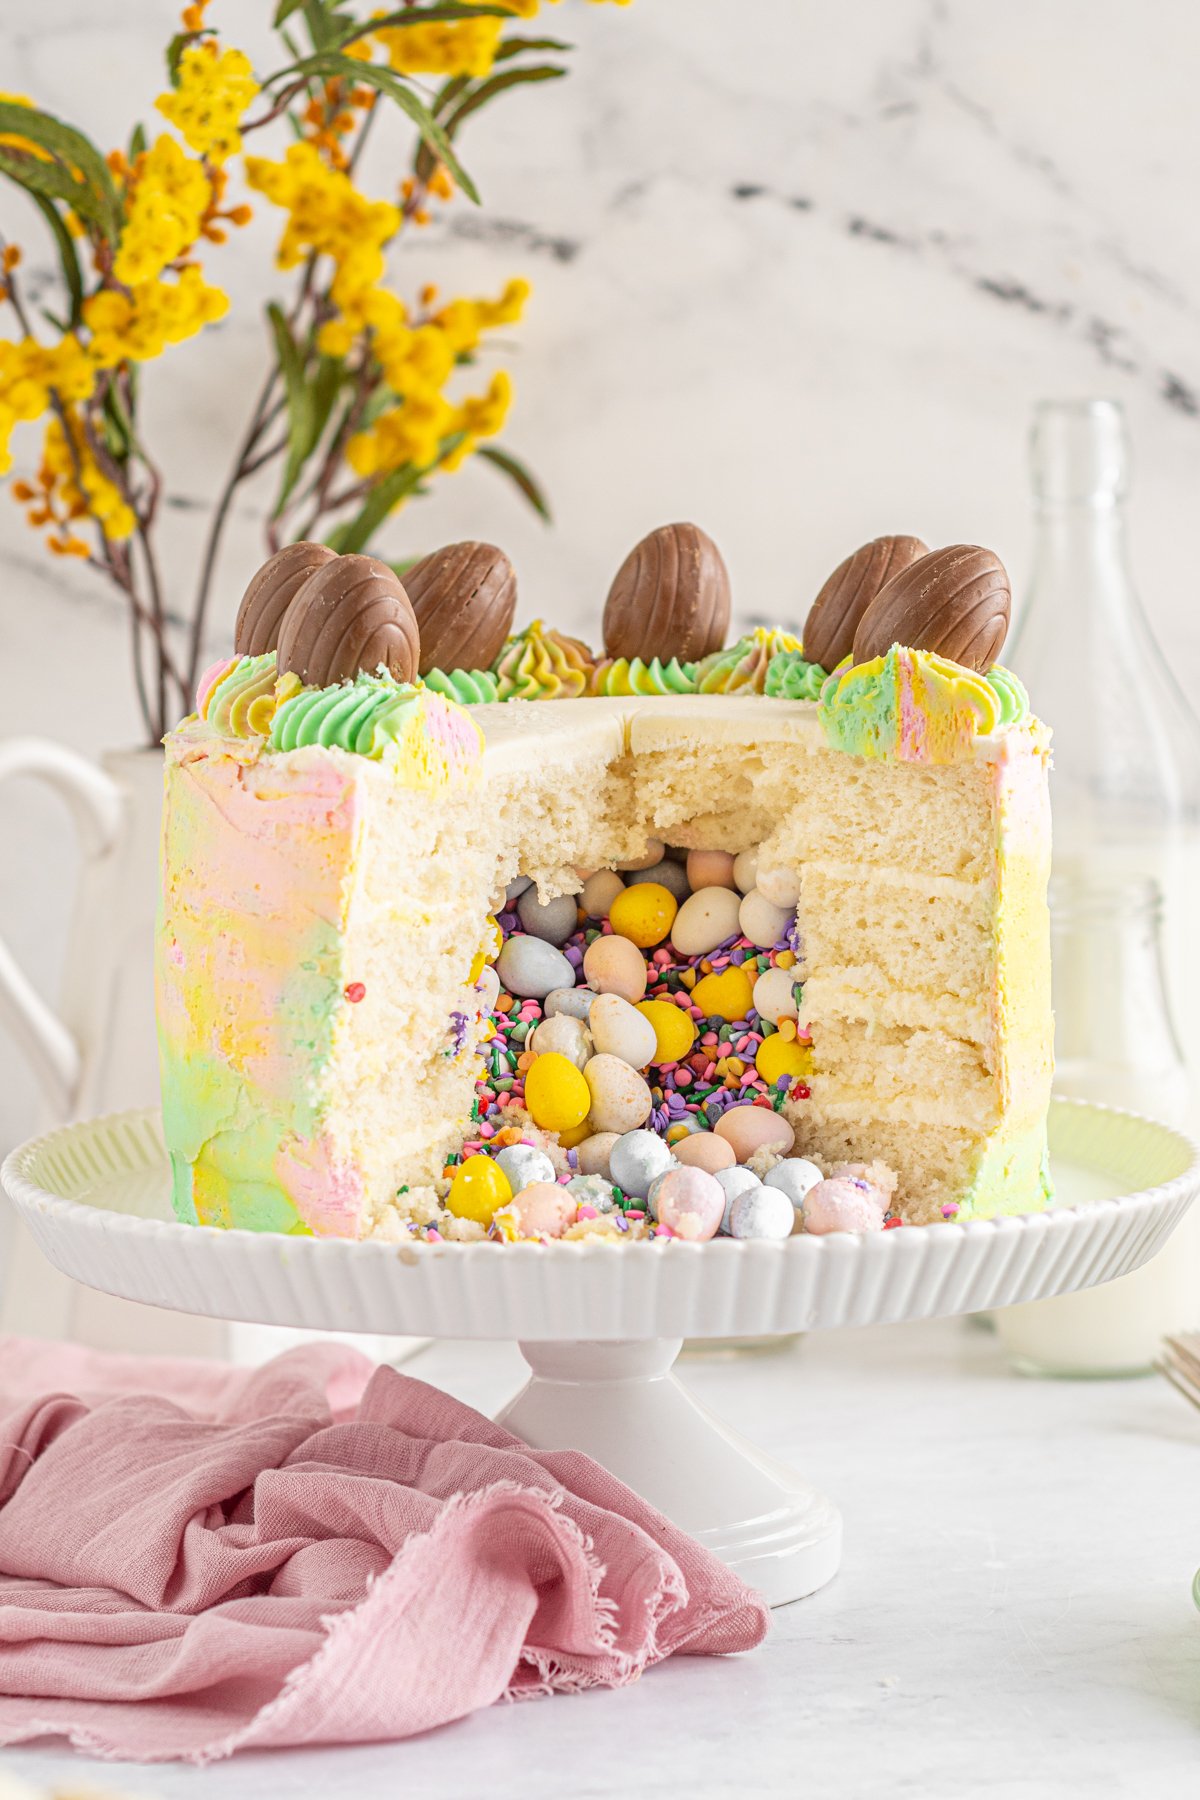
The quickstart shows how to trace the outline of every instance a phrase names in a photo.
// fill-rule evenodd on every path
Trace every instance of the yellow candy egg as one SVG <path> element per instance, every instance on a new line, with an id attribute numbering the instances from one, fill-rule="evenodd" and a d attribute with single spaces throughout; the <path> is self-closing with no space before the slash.
<path id="1" fill-rule="evenodd" d="M 752 1005 L 753 989 L 749 976 L 742 966 L 731 966 L 722 972 L 708 975 L 699 980 L 692 992 L 692 999 L 706 1017 L 718 1016 L 728 1021 L 745 1019 Z"/>
<path id="2" fill-rule="evenodd" d="M 678 907 L 675 897 L 667 888 L 658 883 L 647 882 L 628 887 L 612 901 L 609 917 L 613 933 L 627 939 L 643 950 L 663 942 L 670 932 Z"/>
<path id="3" fill-rule="evenodd" d="M 582 1123 L 570 1128 L 560 1130 L 558 1134 L 559 1142 L 564 1149 L 574 1148 L 585 1141 L 593 1135 L 589 1122 L 585 1119 Z"/>
<path id="4" fill-rule="evenodd" d="M 582 1073 L 566 1056 L 555 1051 L 537 1057 L 525 1075 L 525 1103 L 536 1125 L 547 1131 L 568 1132 L 582 1124 L 586 1118 L 591 1104 L 590 1091 Z"/>
<path id="5" fill-rule="evenodd" d="M 489 1156 L 477 1154 L 467 1158 L 457 1169 L 453 1177 L 446 1205 L 458 1217 L 472 1220 L 485 1226 L 490 1225 L 495 1211 L 513 1198 L 511 1186 L 502 1168 Z"/>
<path id="6" fill-rule="evenodd" d="M 764 1039 L 755 1056 L 756 1071 L 770 1087 L 783 1076 L 796 1080 L 808 1076 L 812 1069 L 812 1046 L 788 1040 L 778 1032 Z"/>
<path id="7" fill-rule="evenodd" d="M 660 1064 L 680 1061 L 691 1052 L 696 1034 L 693 1022 L 686 1010 L 668 1001 L 660 1000 L 648 1000 L 640 1003 L 636 1008 L 650 1023 L 655 1032 L 656 1046 L 653 1063 Z"/>

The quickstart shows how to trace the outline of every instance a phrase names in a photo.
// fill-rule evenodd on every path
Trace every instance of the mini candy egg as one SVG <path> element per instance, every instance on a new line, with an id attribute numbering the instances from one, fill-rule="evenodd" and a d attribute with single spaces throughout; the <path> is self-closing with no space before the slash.
<path id="1" fill-rule="evenodd" d="M 676 861 L 666 858 L 647 869 L 630 872 L 626 883 L 630 887 L 650 882 L 665 886 L 680 904 L 691 892 L 684 866 Z"/>
<path id="2" fill-rule="evenodd" d="M 597 1174 L 581 1174 L 573 1177 L 566 1183 L 566 1191 L 574 1195 L 578 1204 L 593 1206 L 597 1212 L 606 1213 L 612 1211 L 615 1205 L 615 1194 L 612 1182 Z"/>
<path id="3" fill-rule="evenodd" d="M 739 896 L 735 891 L 723 886 L 709 886 L 693 893 L 679 909 L 671 929 L 671 940 L 678 953 L 685 957 L 705 956 L 739 932 Z"/>
<path id="4" fill-rule="evenodd" d="M 795 1140 L 794 1129 L 783 1116 L 772 1109 L 747 1102 L 727 1109 L 716 1122 L 714 1131 L 731 1144 L 738 1162 L 745 1162 L 760 1148 L 768 1146 L 785 1154 L 792 1148 Z"/>
<path id="5" fill-rule="evenodd" d="M 566 1188 L 555 1183 L 536 1182 L 523 1189 L 503 1210 L 503 1214 L 515 1227 L 515 1235 L 523 1237 L 560 1237 L 569 1224 L 573 1222 L 579 1202 Z"/>
<path id="6" fill-rule="evenodd" d="M 758 853 L 757 848 L 741 852 L 735 859 L 733 872 L 735 885 L 743 895 L 750 891 L 756 884 Z"/>
<path id="7" fill-rule="evenodd" d="M 542 999 L 554 989 L 575 984 L 575 970 L 565 955 L 554 946 L 537 937 L 514 933 L 503 944 L 495 966 L 504 991 L 520 997 Z"/>
<path id="8" fill-rule="evenodd" d="M 500 992 L 500 981 L 494 965 L 487 964 L 480 972 L 474 985 L 478 993 L 480 1011 L 486 1013 L 491 1012 L 494 1008 Z"/>
<path id="9" fill-rule="evenodd" d="M 644 1018 L 633 1005 L 616 994 L 601 994 L 594 999 L 589 1014 L 589 1027 L 595 1053 L 618 1057 L 635 1069 L 646 1069 L 655 1054 L 657 1040 L 652 1023 Z"/>
<path id="10" fill-rule="evenodd" d="M 649 1115 L 653 1102 L 649 1086 L 629 1064 L 614 1055 L 602 1053 L 590 1059 L 583 1073 L 591 1100 L 589 1119 L 594 1130 L 623 1133 L 641 1126 Z M 527 1076 L 526 1093 L 528 1102 L 529 1080 Z M 573 1065 L 566 1064 L 577 1075 Z M 538 1066 L 535 1061 L 531 1075 Z"/>
<path id="11" fill-rule="evenodd" d="M 580 1145 L 577 1158 L 581 1176 L 598 1175 L 608 1179 L 610 1175 L 610 1152 L 620 1136 L 617 1132 L 595 1132 Z"/>
<path id="12" fill-rule="evenodd" d="M 597 937 L 588 947 L 583 958 L 583 976 L 594 993 L 615 993 L 632 1004 L 643 998 L 647 983 L 647 969 L 645 959 L 636 946 L 626 938 L 614 935 Z"/>
<path id="13" fill-rule="evenodd" d="M 718 1233 L 723 1215 L 725 1194 L 713 1175 L 699 1168 L 683 1166 L 664 1174 L 657 1187 L 655 1201 L 657 1219 L 679 1237 L 696 1241 L 711 1239 Z"/>
<path id="14" fill-rule="evenodd" d="M 517 912 L 526 933 L 558 946 L 564 944 L 577 928 L 577 904 L 574 896 L 562 895 L 543 903 L 538 898 L 536 888 L 529 888 L 517 901 Z"/>
<path id="15" fill-rule="evenodd" d="M 611 1180 L 626 1194 L 645 1199 L 653 1181 L 675 1166 L 675 1158 L 663 1139 L 652 1131 L 638 1129 L 623 1134 L 612 1148 L 609 1159 Z"/>
<path id="16" fill-rule="evenodd" d="M 508 883 L 505 892 L 505 903 L 507 908 L 514 906 L 516 902 L 532 885 L 531 877 L 524 875 L 519 875 Z"/>
<path id="17" fill-rule="evenodd" d="M 779 1032 L 763 1040 L 755 1054 L 755 1068 L 769 1087 L 773 1088 L 780 1077 L 785 1076 L 794 1081 L 806 1077 L 812 1071 L 812 1051 L 810 1045 L 787 1039 Z"/>
<path id="18" fill-rule="evenodd" d="M 688 853 L 686 868 L 688 880 L 693 891 L 709 887 L 734 888 L 734 856 L 722 850 L 693 850 Z"/>
<path id="19" fill-rule="evenodd" d="M 758 1177 L 752 1170 L 740 1165 L 714 1170 L 714 1178 L 721 1187 L 725 1198 L 721 1229 L 728 1232 L 731 1211 L 734 1200 L 741 1194 L 755 1187 L 762 1185 Z"/>
<path id="20" fill-rule="evenodd" d="M 800 881 L 797 871 L 786 867 L 776 866 L 758 869 L 756 889 L 768 903 L 789 913 L 794 913 L 800 899 Z"/>
<path id="21" fill-rule="evenodd" d="M 614 934 L 627 939 L 642 949 L 652 948 L 666 940 L 678 910 L 678 904 L 673 894 L 660 884 L 647 882 L 626 888 L 615 898 L 609 910 L 609 918 Z"/>
<path id="22" fill-rule="evenodd" d="M 535 1124 L 546 1131 L 562 1131 L 580 1125 L 587 1116 L 591 1100 L 588 1084 L 579 1069 L 564 1054 L 553 1052 L 537 1056 L 525 1074 L 525 1103 Z"/>
<path id="23" fill-rule="evenodd" d="M 651 1181 L 645 1200 L 645 1207 L 651 1219 L 657 1220 L 657 1199 L 659 1190 L 667 1174 L 672 1171 L 665 1170 Z"/>
<path id="24" fill-rule="evenodd" d="M 485 1155 L 474 1155 L 467 1158 L 455 1171 L 446 1202 L 448 1210 L 459 1217 L 472 1220 L 485 1226 L 490 1224 L 496 1210 L 511 1200 L 513 1189 L 505 1172 L 498 1162 Z"/>
<path id="25" fill-rule="evenodd" d="M 647 839 L 645 851 L 639 856 L 617 863 L 617 869 L 626 872 L 635 872 L 649 868 L 662 859 L 665 851 L 665 846 L 662 841 L 652 837 Z"/>
<path id="26" fill-rule="evenodd" d="M 586 1023 L 589 1010 L 595 995 L 591 988 L 570 986 L 552 989 L 543 999 L 543 1012 L 545 1020 L 562 1014 Z"/>
<path id="27" fill-rule="evenodd" d="M 495 1163 L 507 1177 L 512 1193 L 517 1193 L 534 1182 L 555 1182 L 556 1174 L 553 1164 L 545 1152 L 532 1145 L 520 1143 L 503 1147 L 495 1156 Z"/>
<path id="28" fill-rule="evenodd" d="M 656 1065 L 681 1061 L 691 1052 L 696 1036 L 696 1028 L 686 1009 L 664 1000 L 642 1000 L 636 1010 L 651 1023 L 655 1033 L 656 1047 L 651 1060 Z"/>
<path id="29" fill-rule="evenodd" d="M 794 922 L 794 913 L 773 905 L 763 897 L 757 887 L 742 898 L 739 910 L 739 926 L 742 933 L 759 948 L 770 949 L 784 941 L 787 930 Z"/>
<path id="30" fill-rule="evenodd" d="M 760 1017 L 776 1025 L 784 1018 L 796 1019 L 798 1010 L 795 994 L 795 983 L 792 971 L 779 968 L 768 968 L 757 978 L 753 990 L 753 1005 Z"/>
<path id="31" fill-rule="evenodd" d="M 699 1167 L 712 1175 L 735 1166 L 735 1159 L 732 1147 L 727 1141 L 713 1132 L 699 1131 L 682 1138 L 673 1148 L 676 1159 L 682 1165 Z"/>
<path id="32" fill-rule="evenodd" d="M 692 991 L 692 1001 L 706 1017 L 719 1017 L 727 1021 L 745 1020 L 753 1002 L 753 989 L 749 976 L 743 967 L 732 965 L 723 971 L 702 977 Z"/>
<path id="33" fill-rule="evenodd" d="M 736 1239 L 782 1239 L 790 1236 L 796 1222 L 796 1215 L 787 1196 L 776 1189 L 761 1184 L 756 1187 L 744 1190 L 734 1198 L 730 1207 L 728 1231 Z"/>
<path id="34" fill-rule="evenodd" d="M 823 1180 L 810 1189 L 804 1200 L 802 1211 L 805 1230 L 811 1234 L 822 1235 L 840 1231 L 864 1233 L 883 1230 L 884 1210 L 878 1190 L 861 1187 L 852 1179 L 840 1177 Z"/>
<path id="35" fill-rule="evenodd" d="M 785 1194 L 794 1209 L 800 1210 L 806 1196 L 823 1178 L 821 1170 L 812 1162 L 804 1158 L 787 1158 L 776 1164 L 763 1179 L 765 1186 L 776 1189 Z"/>
<path id="36" fill-rule="evenodd" d="M 590 876 L 583 886 L 580 901 L 587 916 L 592 919 L 605 919 L 613 900 L 624 891 L 624 883 L 619 874 L 608 870 L 602 870 Z"/>
<path id="37" fill-rule="evenodd" d="M 582 1143 L 593 1134 L 592 1129 L 589 1123 L 586 1119 L 577 1126 L 563 1129 L 558 1132 L 558 1140 L 561 1147 L 565 1149 L 570 1149 Z"/>
<path id="38" fill-rule="evenodd" d="M 583 1023 L 567 1014 L 559 1013 L 542 1021 L 536 1028 L 529 1042 L 529 1047 L 537 1057 L 552 1052 L 564 1055 L 581 1071 L 594 1051 L 591 1034 Z"/>

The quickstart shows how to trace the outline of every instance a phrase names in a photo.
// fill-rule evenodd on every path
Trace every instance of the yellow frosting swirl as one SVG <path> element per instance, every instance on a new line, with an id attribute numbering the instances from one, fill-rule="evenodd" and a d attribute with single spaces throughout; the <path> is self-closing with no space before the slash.
<path id="1" fill-rule="evenodd" d="M 276 652 L 270 651 L 259 656 L 236 659 L 199 697 L 200 716 L 222 735 L 242 739 L 265 736 L 270 732 L 277 707 L 300 688 L 299 678 L 293 674 L 277 677 Z"/>
<path id="2" fill-rule="evenodd" d="M 576 698 L 584 693 L 594 665 L 594 658 L 584 643 L 543 625 L 542 621 L 536 619 L 523 631 L 508 639 L 493 665 L 492 672 L 497 676 L 498 700 Z"/>

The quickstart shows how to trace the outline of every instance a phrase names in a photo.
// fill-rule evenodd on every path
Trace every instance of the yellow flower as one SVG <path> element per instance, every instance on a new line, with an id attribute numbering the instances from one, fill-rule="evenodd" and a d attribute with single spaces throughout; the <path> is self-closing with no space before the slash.
<path id="1" fill-rule="evenodd" d="M 158 111 L 180 131 L 190 149 L 218 164 L 241 150 L 242 141 L 238 125 L 251 101 L 260 90 L 244 52 L 230 48 L 221 50 L 211 38 L 184 50 L 179 65 L 179 88 L 162 95 L 154 102 Z"/>
<path id="2" fill-rule="evenodd" d="M 483 77 L 491 71 L 503 24 L 499 18 L 482 18 L 458 22 L 403 25 L 380 29 L 370 34 L 385 48 L 390 66 L 399 73 L 409 75 L 425 73 L 454 76 Z"/>
<path id="3" fill-rule="evenodd" d="M 126 359 L 141 363 L 159 355 L 168 343 L 182 342 L 228 312 L 229 300 L 225 292 L 205 284 L 199 267 L 188 266 L 174 283 L 155 281 L 133 287 L 128 295 L 106 288 L 85 301 L 82 315 L 92 334 L 91 350 L 100 366 L 112 366 Z"/>
<path id="4" fill-rule="evenodd" d="M 437 460 L 442 439 L 454 430 L 455 410 L 436 390 L 419 390 L 407 397 L 401 405 L 382 415 L 369 430 L 352 437 L 347 447 L 347 463 L 361 476 L 374 477 L 410 463 L 423 467 L 432 466 Z"/>
<path id="5" fill-rule="evenodd" d="M 71 530 L 75 522 L 89 516 L 109 541 L 122 541 L 135 530 L 136 518 L 117 485 L 99 467 L 76 412 L 66 410 L 70 439 L 58 415 L 49 418 L 44 435 L 42 458 L 35 484 L 14 483 L 13 496 L 27 507 L 28 522 L 38 528 L 49 523 L 55 528 L 46 541 L 55 555 L 88 556 L 88 545 Z"/>
<path id="6" fill-rule="evenodd" d="M 494 374 L 484 394 L 466 398 L 460 409 L 455 428 L 473 437 L 484 437 L 497 435 L 503 427 L 512 399 L 511 377 L 502 369 Z"/>
<path id="7" fill-rule="evenodd" d="M 289 217 L 277 251 L 277 264 L 284 269 L 299 265 L 308 253 L 327 254 L 349 271 L 347 286 L 366 287 L 379 279 L 383 271 L 382 246 L 396 233 L 402 220 L 398 209 L 388 202 L 372 202 L 360 193 L 346 174 L 326 166 L 314 144 L 303 142 L 290 145 L 283 163 L 249 156 L 245 163 L 247 184 L 287 211 Z"/>
<path id="8" fill-rule="evenodd" d="M 92 391 L 96 374 L 93 363 L 77 338 L 67 335 L 54 346 L 43 346 L 30 336 L 18 342 L 0 340 L 0 475 L 12 467 L 8 443 L 15 424 L 36 419 L 50 409 L 52 391 L 65 403 L 86 399 Z"/>
<path id="9" fill-rule="evenodd" d="M 151 281 L 199 238 L 214 191 L 202 163 L 187 157 L 174 140 L 163 134 L 137 162 L 130 175 L 125 222 L 113 268 L 117 280 L 130 287 Z"/>

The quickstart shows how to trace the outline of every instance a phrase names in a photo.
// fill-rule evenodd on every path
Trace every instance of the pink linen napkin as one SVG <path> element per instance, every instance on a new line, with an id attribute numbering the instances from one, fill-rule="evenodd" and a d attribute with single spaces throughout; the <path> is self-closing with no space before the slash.
<path id="1" fill-rule="evenodd" d="M 717 1654 L 748 1650 L 763 1640 L 769 1615 L 760 1597 L 593 1460 L 577 1452 L 537 1452 L 444 1393 L 332 1343 L 302 1347 L 251 1373 L 202 1362 L 110 1356 L 77 1346 L 4 1339 L 0 1354 L 0 1745 L 60 1734 L 92 1755 L 208 1762 L 242 1748 L 403 1738 L 497 1701 L 629 1682 L 672 1653 Z"/>

